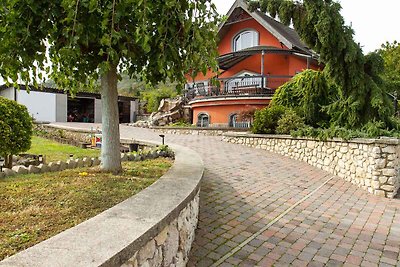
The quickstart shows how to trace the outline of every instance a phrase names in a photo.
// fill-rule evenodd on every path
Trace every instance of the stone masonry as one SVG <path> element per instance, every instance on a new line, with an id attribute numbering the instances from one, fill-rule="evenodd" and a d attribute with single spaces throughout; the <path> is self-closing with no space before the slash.
<path id="1" fill-rule="evenodd" d="M 304 161 L 311 165 L 336 175 L 364 189 L 373 194 L 389 198 L 393 198 L 396 194 L 400 186 L 400 177 L 399 172 L 400 162 L 399 158 L 400 152 L 400 142 L 396 139 L 356 139 L 348 141 L 340 140 L 336 140 L 320 141 L 311 139 L 297 138 L 293 138 L 289 136 L 261 135 L 230 133 L 224 135 L 223 140 L 230 143 L 241 144 L 247 146 L 266 150 L 290 157 L 294 159 Z"/>
<path id="2" fill-rule="evenodd" d="M 199 191 L 195 197 L 179 214 L 179 216 L 161 230 L 160 233 L 151 240 L 131 257 L 127 262 L 122 265 L 124 267 L 136 267 L 140 266 L 144 267 L 169 266 L 184 267 L 187 263 L 189 254 L 194 238 L 198 220 L 199 208 Z"/>

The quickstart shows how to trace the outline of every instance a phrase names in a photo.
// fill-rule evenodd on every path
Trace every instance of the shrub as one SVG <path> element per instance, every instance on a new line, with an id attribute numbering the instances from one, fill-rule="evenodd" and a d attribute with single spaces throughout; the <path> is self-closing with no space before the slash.
<path id="1" fill-rule="evenodd" d="M 285 108 L 281 106 L 275 105 L 259 110 L 258 109 L 255 113 L 254 121 L 252 129 L 253 133 L 264 134 L 272 134 L 276 133 L 276 129 L 278 125 L 278 121 L 282 116 L 285 112 Z"/>
<path id="2" fill-rule="evenodd" d="M 294 110 L 289 109 L 285 111 L 285 112 L 282 116 L 278 121 L 278 125 L 275 131 L 279 134 L 289 134 L 293 131 L 303 127 L 305 126 L 304 121 L 304 119 L 299 116 Z"/>
<path id="3" fill-rule="evenodd" d="M 161 100 L 167 98 L 172 98 L 177 96 L 177 91 L 174 87 L 173 85 L 164 85 L 162 84 L 155 88 L 145 91 L 141 92 L 141 99 L 146 102 L 147 102 L 147 112 L 155 112 L 158 110 Z"/>
<path id="4" fill-rule="evenodd" d="M 0 155 L 4 157 L 22 152 L 29 150 L 31 145 L 32 129 L 32 119 L 29 114 L 26 107 L 6 98 L 0 97 L 0 136 L 1 140 L 0 145 Z"/>
<path id="5" fill-rule="evenodd" d="M 286 108 L 290 108 L 296 111 L 296 113 L 302 117 L 308 125 L 315 126 L 326 126 L 329 122 L 330 118 L 325 111 L 324 108 L 332 102 L 332 98 L 337 95 L 337 91 L 336 87 L 331 85 L 325 77 L 324 73 L 320 71 L 306 70 L 301 73 L 296 75 L 292 80 L 286 83 L 277 89 L 272 101 L 272 106 L 277 105 L 283 106 Z"/>

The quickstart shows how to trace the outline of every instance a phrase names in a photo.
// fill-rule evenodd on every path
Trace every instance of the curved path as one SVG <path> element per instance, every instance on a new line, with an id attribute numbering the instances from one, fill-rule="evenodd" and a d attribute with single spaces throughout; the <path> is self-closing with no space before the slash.
<path id="1" fill-rule="evenodd" d="M 307 164 L 265 151 L 222 142 L 220 137 L 173 135 L 166 135 L 166 143 L 176 143 L 187 146 L 197 151 L 203 158 L 206 169 L 202 186 L 199 224 L 189 266 L 326 266 L 400 266 L 400 199 L 391 200 L 373 196 L 341 179 Z M 150 130 L 125 126 L 121 126 L 121 137 L 154 140 L 161 140 L 157 133 Z M 89 128 L 94 126 L 87 124 L 61 124 L 74 127 Z"/>

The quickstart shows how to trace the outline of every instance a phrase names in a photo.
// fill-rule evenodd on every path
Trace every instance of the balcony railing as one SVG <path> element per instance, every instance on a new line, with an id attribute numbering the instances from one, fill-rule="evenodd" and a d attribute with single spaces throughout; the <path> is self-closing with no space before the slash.
<path id="1" fill-rule="evenodd" d="M 253 76 L 235 77 L 227 79 L 217 79 L 213 84 L 217 85 L 212 85 L 210 81 L 206 83 L 196 83 L 192 84 L 187 88 L 186 93 L 186 97 L 190 100 L 194 98 L 208 97 L 229 96 L 261 95 L 264 96 L 272 96 L 277 88 L 288 81 L 293 77 L 291 76 Z"/>

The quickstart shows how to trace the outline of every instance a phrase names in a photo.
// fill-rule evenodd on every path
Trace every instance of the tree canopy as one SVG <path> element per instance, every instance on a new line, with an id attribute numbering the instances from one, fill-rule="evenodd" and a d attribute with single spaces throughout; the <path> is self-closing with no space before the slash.
<path id="1" fill-rule="evenodd" d="M 391 103 L 380 75 L 383 69 L 383 62 L 381 57 L 375 53 L 365 56 L 362 51 L 360 45 L 354 41 L 352 28 L 345 25 L 344 20 L 340 13 L 341 7 L 338 2 L 331 0 L 305 0 L 301 1 L 281 0 L 259 0 L 257 1 L 249 1 L 252 9 L 258 9 L 269 14 L 273 17 L 278 17 L 282 23 L 288 25 L 292 24 L 304 42 L 319 55 L 320 60 L 324 65 L 323 72 L 328 80 L 336 85 L 338 89 L 337 97 L 327 107 L 327 111 L 330 116 L 333 125 L 349 128 L 359 128 L 371 121 L 382 121 L 385 127 L 392 127 L 391 115 L 393 114 Z"/>
<path id="2" fill-rule="evenodd" d="M 8 81 L 17 82 L 19 77 L 27 83 L 36 84 L 40 80 L 43 70 L 59 86 L 67 90 L 76 90 L 83 86 L 91 86 L 109 67 L 110 63 L 118 65 L 118 70 L 133 75 L 139 73 L 148 81 L 157 83 L 168 78 L 172 81 L 185 81 L 185 75 L 189 69 L 206 71 L 208 66 L 216 66 L 216 26 L 217 14 L 210 0 L 156 0 L 152 1 L 140 0 L 43 0 L 39 1 L 23 0 L 4 0 L 0 5 L 0 75 Z"/>
<path id="3" fill-rule="evenodd" d="M 218 16 L 210 0 L 43 0 L 39 1 L 25 0 L 5 0 L 0 3 L 0 74 L 7 82 L 16 84 L 20 79 L 29 84 L 38 85 L 42 80 L 43 71 L 53 80 L 58 87 L 74 92 L 81 88 L 94 87 L 100 77 L 102 99 L 103 127 L 102 165 L 104 170 L 115 171 L 121 170 L 119 155 L 119 139 L 117 95 L 117 83 L 120 73 L 126 73 L 130 76 L 140 74 L 145 81 L 154 84 L 168 80 L 183 83 L 187 72 L 207 71 L 209 67 L 216 69 L 217 65 L 216 39 Z"/>
<path id="4" fill-rule="evenodd" d="M 400 97 L 400 43 L 396 41 L 392 43 L 387 42 L 381 46 L 378 52 L 382 57 L 384 61 L 384 65 L 385 69 L 382 75 L 387 87 L 389 92 L 393 94 L 396 93 Z"/>

